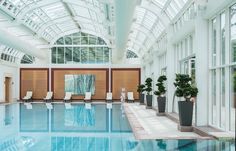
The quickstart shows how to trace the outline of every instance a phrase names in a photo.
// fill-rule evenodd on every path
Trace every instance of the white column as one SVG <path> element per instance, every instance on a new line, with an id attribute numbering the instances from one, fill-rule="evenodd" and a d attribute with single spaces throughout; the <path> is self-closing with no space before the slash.
<path id="1" fill-rule="evenodd" d="M 196 105 L 196 111 L 195 122 L 196 126 L 208 125 L 208 95 L 209 87 L 208 89 L 209 79 L 209 65 L 208 58 L 209 60 L 208 51 L 208 20 L 204 19 L 202 16 L 204 12 L 205 11 L 198 10 L 198 14 L 195 20 L 195 39 L 196 45 L 195 49 L 196 53 L 196 79 L 197 87 L 199 91 L 197 98 Z"/>
<path id="2" fill-rule="evenodd" d="M 167 29 L 167 50 L 166 57 L 167 63 L 166 61 L 167 69 L 167 89 L 168 93 L 167 98 L 168 105 L 167 110 L 168 112 L 172 112 L 173 102 L 173 98 L 175 90 L 175 88 L 173 84 L 175 79 L 175 66 L 174 51 L 174 47 L 171 41 L 171 39 L 173 35 L 173 30 L 172 26 L 169 26 Z"/>

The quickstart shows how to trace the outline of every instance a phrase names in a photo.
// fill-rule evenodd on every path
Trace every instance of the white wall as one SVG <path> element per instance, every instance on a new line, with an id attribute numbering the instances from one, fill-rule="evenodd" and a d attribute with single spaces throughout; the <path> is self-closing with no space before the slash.
<path id="1" fill-rule="evenodd" d="M 6 63 L 1 63 L 0 61 L 0 102 L 4 102 L 5 100 L 5 87 L 4 83 L 5 81 L 5 77 L 11 77 L 12 79 L 12 99 L 14 99 L 10 101 L 16 101 L 18 99 L 19 95 L 19 68 L 17 67 L 11 66 Z"/>

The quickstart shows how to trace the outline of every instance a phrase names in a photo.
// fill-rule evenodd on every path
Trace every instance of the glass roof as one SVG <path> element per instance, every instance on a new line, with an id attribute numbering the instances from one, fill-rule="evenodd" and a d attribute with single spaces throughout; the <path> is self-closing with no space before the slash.
<path id="1" fill-rule="evenodd" d="M 0 59 L 10 62 L 14 63 L 20 60 L 24 55 L 25 54 L 19 51 L 4 45 L 0 44 Z"/>
<path id="2" fill-rule="evenodd" d="M 59 0 L 0 0 L 0 10 L 3 10 L 11 20 L 15 20 L 28 28 L 32 35 L 36 34 L 39 40 L 43 39 L 45 40 L 44 44 L 47 46 L 48 42 L 52 44 L 61 36 L 70 34 L 75 32 L 82 31 L 99 36 L 108 41 L 111 32 L 109 32 L 109 23 L 111 20 L 110 13 L 113 7 L 110 0 L 102 2 L 98 0 L 76 0 L 78 1 L 70 0 L 61 1 Z"/>
<path id="3" fill-rule="evenodd" d="M 165 29 L 166 25 L 170 23 L 174 18 L 181 10 L 188 0 L 143 0 L 140 5 L 136 7 L 134 20 L 131 27 L 131 32 L 129 33 L 127 45 L 127 49 L 136 50 L 137 52 L 144 51 L 148 51 L 155 44 L 157 40 Z M 140 45 L 136 43 L 141 43 Z M 167 22 L 166 18 L 168 18 Z"/>
<path id="4" fill-rule="evenodd" d="M 32 44 L 38 48 L 43 48 L 52 46 L 60 37 L 78 32 L 82 32 L 94 35 L 103 39 L 108 45 L 111 44 L 115 37 L 115 0 L 48 0 L 0 0 L 0 26 L 12 34 Z M 130 32 L 124 34 L 128 34 L 128 40 L 126 45 L 127 49 L 134 50 L 136 53 L 142 51 L 147 51 L 153 47 L 157 40 L 164 31 L 166 26 L 172 21 L 181 10 L 188 0 L 142 0 L 141 3 L 136 6 Z"/>

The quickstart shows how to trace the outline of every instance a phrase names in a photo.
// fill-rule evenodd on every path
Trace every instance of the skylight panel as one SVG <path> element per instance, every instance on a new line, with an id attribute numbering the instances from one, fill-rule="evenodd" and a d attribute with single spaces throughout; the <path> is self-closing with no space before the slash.
<path id="1" fill-rule="evenodd" d="M 172 3 L 176 3 L 178 8 L 179 8 L 179 9 L 183 7 L 184 4 L 182 0 L 173 0 Z"/>
<path id="2" fill-rule="evenodd" d="M 174 1 L 172 1 L 169 6 L 175 13 L 176 14 L 179 12 L 180 8 L 180 7 L 174 4 Z"/>
<path id="3" fill-rule="evenodd" d="M 162 8 L 165 4 L 166 2 L 166 0 L 153 0 L 152 2 L 158 6 Z"/>
<path id="4" fill-rule="evenodd" d="M 142 41 L 144 41 L 146 37 L 145 34 L 144 34 L 141 32 L 140 31 L 137 37 L 137 40 Z"/>
<path id="5" fill-rule="evenodd" d="M 83 17 L 90 18 L 90 14 L 88 9 L 85 7 L 80 6 L 76 5 L 76 6 L 73 5 L 72 7 L 74 10 L 77 16 L 82 16 Z"/>
<path id="6" fill-rule="evenodd" d="M 68 16 L 68 13 L 65 9 L 62 3 L 55 3 L 57 4 L 48 5 L 42 8 L 43 12 L 44 10 L 46 14 L 52 19 L 54 19 L 66 16 L 67 14 Z"/>
<path id="7" fill-rule="evenodd" d="M 94 21 L 98 21 L 98 19 L 96 13 L 94 11 L 90 10 L 90 15 L 92 20 Z"/>

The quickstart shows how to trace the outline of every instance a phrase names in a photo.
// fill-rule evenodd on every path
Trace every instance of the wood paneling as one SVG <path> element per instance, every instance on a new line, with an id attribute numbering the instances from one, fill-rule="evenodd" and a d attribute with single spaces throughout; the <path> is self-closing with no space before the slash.
<path id="1" fill-rule="evenodd" d="M 95 95 L 92 95 L 92 99 L 95 100 L 105 100 L 106 96 L 106 92 L 108 91 L 108 70 L 106 69 L 52 69 L 52 89 L 54 93 L 54 99 L 63 99 L 65 95 L 64 88 L 65 90 L 64 76 L 67 74 L 91 74 L 95 75 Z M 81 100 L 85 97 L 84 96 L 74 95 L 73 94 L 72 99 L 77 100 Z"/>
<path id="2" fill-rule="evenodd" d="M 112 69 L 112 87 L 113 99 L 120 99 L 121 88 L 125 88 L 126 92 L 133 92 L 134 94 L 134 99 L 139 99 L 139 96 L 137 92 L 137 85 L 139 85 L 140 81 L 140 69 Z"/>
<path id="3" fill-rule="evenodd" d="M 48 69 L 22 69 L 24 68 L 20 69 L 20 98 L 22 99 L 25 95 L 27 91 L 33 91 L 33 99 L 38 99 L 42 100 L 45 97 L 48 90 L 49 89 L 48 84 Z"/>

